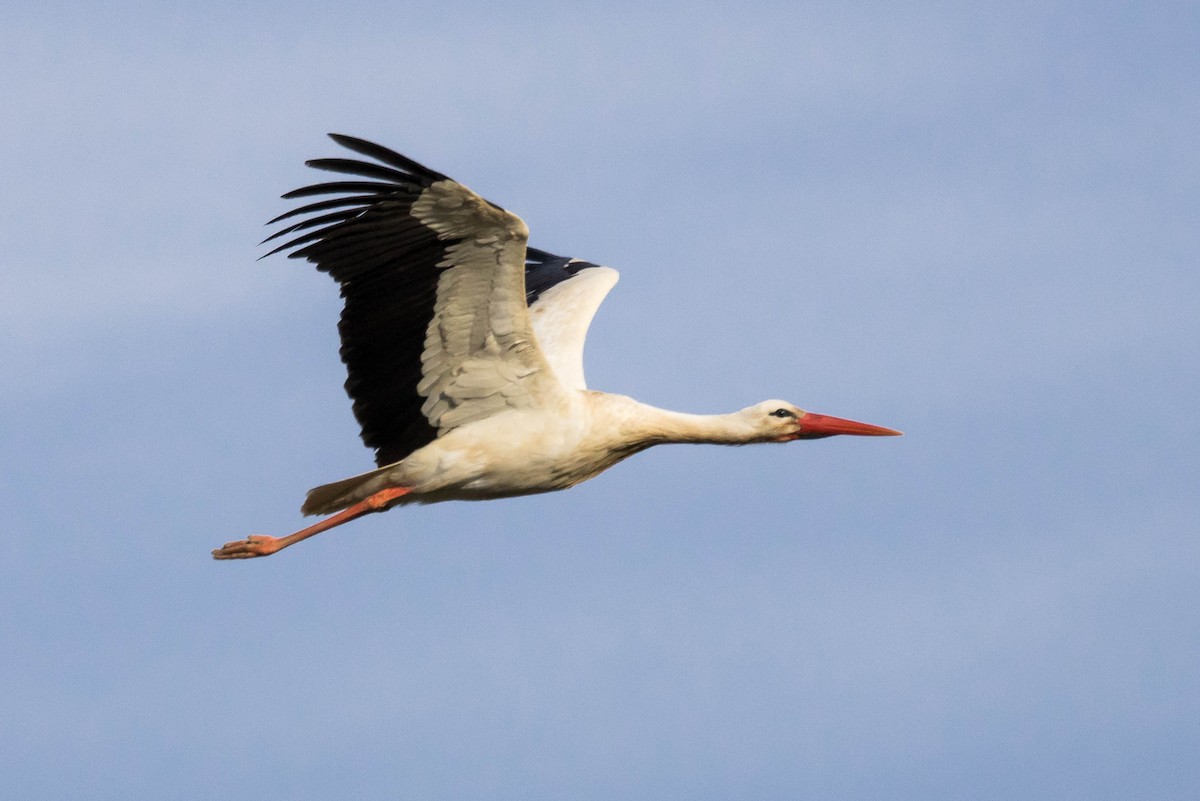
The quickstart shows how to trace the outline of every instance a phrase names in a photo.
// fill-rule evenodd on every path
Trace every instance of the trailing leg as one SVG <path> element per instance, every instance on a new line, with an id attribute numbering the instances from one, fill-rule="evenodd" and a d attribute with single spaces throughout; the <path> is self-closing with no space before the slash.
<path id="1" fill-rule="evenodd" d="M 230 542 L 218 549 L 212 551 L 212 556 L 217 560 L 234 559 L 244 559 L 270 555 L 284 548 L 361 516 L 386 509 L 393 501 L 409 492 L 408 488 L 396 487 L 382 490 L 330 517 L 287 536 L 279 538 L 263 535 L 252 535 L 242 540 Z"/>

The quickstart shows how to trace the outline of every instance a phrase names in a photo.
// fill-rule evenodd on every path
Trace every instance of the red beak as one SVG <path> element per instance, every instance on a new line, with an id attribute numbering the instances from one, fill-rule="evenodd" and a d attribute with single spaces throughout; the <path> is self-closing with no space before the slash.
<path id="1" fill-rule="evenodd" d="M 806 412 L 799 420 L 800 428 L 796 439 L 813 439 L 839 435 L 876 436 L 900 436 L 902 432 L 888 428 L 810 412 Z"/>

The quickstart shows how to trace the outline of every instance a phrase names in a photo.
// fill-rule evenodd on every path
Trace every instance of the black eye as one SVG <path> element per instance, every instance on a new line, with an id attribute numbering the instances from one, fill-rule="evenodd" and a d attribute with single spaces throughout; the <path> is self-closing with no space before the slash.
<path id="1" fill-rule="evenodd" d="M 789 410 L 781 408 L 768 413 L 772 416 L 779 418 L 794 418 L 795 414 Z"/>

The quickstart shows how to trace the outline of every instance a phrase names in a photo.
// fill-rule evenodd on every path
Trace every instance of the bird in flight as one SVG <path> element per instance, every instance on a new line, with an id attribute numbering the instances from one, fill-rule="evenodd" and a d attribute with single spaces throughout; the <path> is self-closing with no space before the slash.
<path id="1" fill-rule="evenodd" d="M 584 339 L 594 314 L 619 276 L 614 269 L 528 247 L 528 229 L 523 220 L 455 181 L 384 147 L 353 137 L 331 133 L 332 140 L 366 159 L 334 158 L 307 161 L 308 166 L 354 177 L 305 187 L 282 195 L 286 199 L 332 196 L 291 210 L 268 223 L 291 222 L 264 241 L 287 239 L 271 252 L 309 260 L 338 283 L 345 303 L 339 326 L 347 389 L 364 443 L 375 452 L 376 470 L 310 489 L 300 511 L 307 515 L 332 515 L 285 537 L 255 535 L 225 544 L 211 553 L 217 560 L 263 557 L 360 516 L 404 504 L 511 497 L 567 489 L 652 446 L 667 443 L 749 444 L 814 439 L 837 435 L 892 436 L 900 431 L 806 411 L 786 401 L 768 400 L 728 414 L 697 415 L 659 409 L 622 396 L 587 389 L 582 366 Z"/>

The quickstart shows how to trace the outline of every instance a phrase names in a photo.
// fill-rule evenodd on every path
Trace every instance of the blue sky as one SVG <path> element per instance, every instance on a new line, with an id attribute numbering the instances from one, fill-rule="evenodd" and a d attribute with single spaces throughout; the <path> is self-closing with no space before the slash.
<path id="1" fill-rule="evenodd" d="M 1200 277 L 1200 10 L 1191 3 L 1017 3 L 991 9 L 954 4 L 425 4 L 49 4 L 9 12 L 0 34 L 2 255 L 0 441 L 3 568 L 0 595 L 0 776 L 18 798 L 830 799 L 1192 798 L 1200 791 L 1200 602 L 1197 482 Z M 335 285 L 302 263 L 256 259 L 264 222 L 288 207 L 277 195 L 311 180 L 303 159 L 337 154 L 326 130 L 370 138 L 430 164 L 525 217 L 537 246 L 615 266 L 623 276 L 593 325 L 586 362 L 590 385 L 691 412 L 727 411 L 770 397 L 907 431 L 902 440 L 834 439 L 770 448 L 659 448 L 567 493 L 499 502 L 412 508 L 369 518 L 263 561 L 213 563 L 207 551 L 230 538 L 295 529 L 305 489 L 370 467 L 341 388 Z"/>

